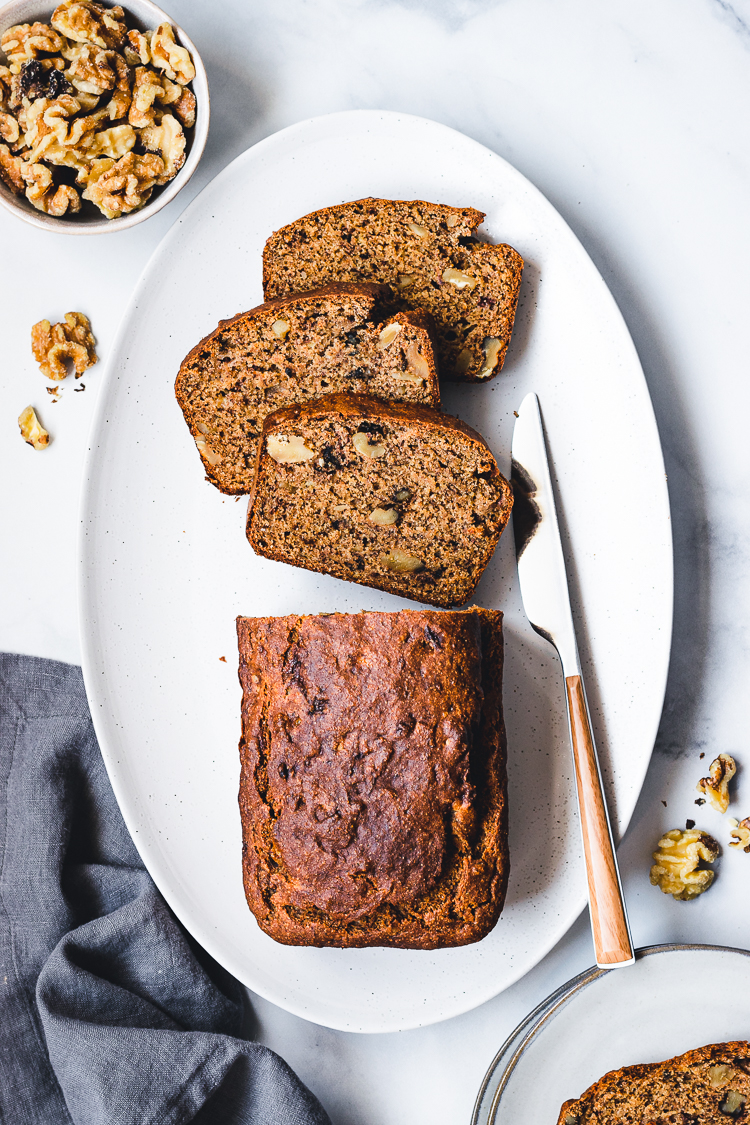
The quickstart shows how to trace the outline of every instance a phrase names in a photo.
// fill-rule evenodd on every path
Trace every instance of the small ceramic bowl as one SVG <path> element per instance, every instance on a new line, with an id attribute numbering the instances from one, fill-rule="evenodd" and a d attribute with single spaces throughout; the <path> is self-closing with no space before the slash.
<path id="1" fill-rule="evenodd" d="M 194 44 L 181 28 L 161 9 L 149 0 L 127 0 L 122 5 L 129 26 L 141 30 L 154 29 L 161 23 L 168 22 L 172 24 L 177 42 L 189 50 L 197 73 L 191 85 L 196 99 L 196 124 L 187 134 L 186 159 L 178 174 L 163 187 L 157 187 L 146 205 L 140 209 L 109 220 L 92 205 L 85 202 L 81 211 L 69 217 L 53 217 L 38 210 L 22 195 L 14 195 L 0 179 L 0 204 L 18 217 L 38 227 L 60 233 L 76 235 L 100 234 L 119 231 L 139 224 L 158 212 L 172 200 L 191 178 L 202 156 L 209 128 L 209 92 L 205 68 Z M 14 0 L 0 8 L 0 34 L 11 26 L 38 21 L 48 23 L 56 4 L 40 8 L 38 0 Z"/>

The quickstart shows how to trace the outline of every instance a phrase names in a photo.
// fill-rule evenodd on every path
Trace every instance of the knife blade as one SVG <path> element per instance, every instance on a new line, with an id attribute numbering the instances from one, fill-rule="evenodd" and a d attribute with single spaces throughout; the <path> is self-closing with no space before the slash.
<path id="1" fill-rule="evenodd" d="M 542 418 L 536 394 L 529 393 L 519 408 L 513 434 L 511 480 L 514 493 L 513 523 L 520 590 L 525 611 L 532 627 L 556 648 L 561 661 L 566 691 L 566 700 L 588 884 L 590 914 L 597 964 L 604 968 L 623 967 L 634 963 L 634 955 L 580 664 Z"/>

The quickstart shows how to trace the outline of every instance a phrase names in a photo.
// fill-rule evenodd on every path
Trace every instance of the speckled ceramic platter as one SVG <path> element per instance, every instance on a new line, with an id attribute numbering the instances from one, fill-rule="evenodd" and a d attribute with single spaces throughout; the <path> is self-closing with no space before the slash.
<path id="1" fill-rule="evenodd" d="M 244 537 L 245 507 L 208 485 L 172 392 L 179 361 L 219 320 L 261 302 L 261 251 L 269 232 L 314 208 L 369 195 L 472 205 L 486 211 L 485 235 L 515 245 L 526 261 L 519 313 L 505 371 L 487 386 L 445 385 L 444 408 L 481 430 L 507 474 L 514 409 L 529 390 L 538 392 L 547 428 L 591 707 L 615 824 L 622 830 L 630 818 L 649 760 L 662 704 L 670 646 L 672 591 L 671 535 L 663 463 L 653 412 L 637 355 L 614 301 L 585 251 L 555 210 L 525 178 L 488 149 L 439 124 L 399 114 L 365 111 L 331 115 L 295 125 L 255 145 L 226 168 L 187 209 L 154 254 L 125 313 L 94 423 L 82 503 L 80 595 L 84 672 L 96 729 L 118 800 L 146 865 L 178 917 L 214 957 L 251 988 L 286 1009 L 331 1027 L 370 1032 L 409 1028 L 454 1016 L 493 996 L 527 972 L 565 932 L 586 902 L 559 669 L 553 652 L 528 628 L 519 603 L 511 535 L 505 535 L 477 590 L 476 603 L 505 610 L 512 868 L 507 906 L 495 931 L 476 946 L 432 952 L 295 948 L 278 945 L 260 932 L 243 899 L 237 801 L 239 704 L 234 616 L 397 608 L 408 603 L 392 596 L 255 557 Z"/>

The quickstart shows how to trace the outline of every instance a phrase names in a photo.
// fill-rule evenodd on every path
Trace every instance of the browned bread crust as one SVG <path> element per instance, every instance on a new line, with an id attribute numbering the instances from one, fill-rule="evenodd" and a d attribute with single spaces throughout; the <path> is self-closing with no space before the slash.
<path id="1" fill-rule="evenodd" d="M 242 707 L 240 806 L 243 834 L 243 876 L 247 901 L 263 931 L 282 944 L 349 947 L 382 946 L 429 949 L 477 942 L 493 928 L 502 909 L 508 880 L 505 737 L 502 715 L 502 613 L 474 608 L 465 612 L 415 611 L 237 619 Z"/>
<path id="2" fill-rule="evenodd" d="M 512 492 L 482 437 L 462 421 L 426 407 L 384 402 L 361 395 L 333 395 L 275 412 L 266 418 L 259 448 L 255 484 L 248 511 L 247 534 L 254 551 L 267 557 L 446 608 L 464 603 L 470 598 L 507 522 L 512 506 Z M 279 464 L 267 450 L 277 437 L 303 440 L 310 459 L 299 463 Z"/>
<path id="3" fill-rule="evenodd" d="M 509 343 L 517 305 L 524 260 L 511 246 L 480 241 L 474 235 L 485 214 L 473 208 L 458 208 L 417 200 L 413 201 L 367 198 L 314 211 L 277 231 L 266 242 L 263 257 L 263 289 L 267 299 L 334 280 L 386 282 L 394 288 L 400 307 L 426 310 L 435 321 L 440 375 L 454 381 L 483 382 L 501 371 Z"/>
<path id="4" fill-rule="evenodd" d="M 193 348 L 182 363 L 175 384 L 176 397 L 201 456 L 208 479 L 226 494 L 244 494 L 251 490 L 258 439 L 266 413 L 283 406 L 337 391 L 364 392 L 375 396 L 439 406 L 440 400 L 430 318 L 422 312 L 404 311 L 395 316 L 389 315 L 390 290 L 384 285 L 336 283 L 309 292 L 274 299 L 223 322 Z M 400 323 L 401 329 L 386 347 L 381 346 L 382 321 Z"/>
<path id="5" fill-rule="evenodd" d="M 577 1099 L 566 1101 L 559 1112 L 558 1125 L 694 1125 L 725 1125 L 732 1121 L 746 1121 L 750 1115 L 750 1042 L 734 1041 L 701 1047 L 661 1063 L 636 1065 L 609 1072 Z"/>

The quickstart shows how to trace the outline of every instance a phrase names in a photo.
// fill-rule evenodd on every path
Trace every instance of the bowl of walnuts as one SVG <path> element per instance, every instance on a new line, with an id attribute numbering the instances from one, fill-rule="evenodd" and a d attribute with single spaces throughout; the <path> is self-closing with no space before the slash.
<path id="1" fill-rule="evenodd" d="M 53 9 L 40 10 L 37 0 L 15 0 L 0 9 L 0 203 L 27 222 L 62 233 L 91 234 L 123 229 L 141 222 L 169 203 L 193 175 L 205 146 L 209 122 L 209 91 L 204 66 L 190 38 L 149 0 L 129 0 L 128 7 L 103 5 L 91 0 L 65 0 Z"/>

